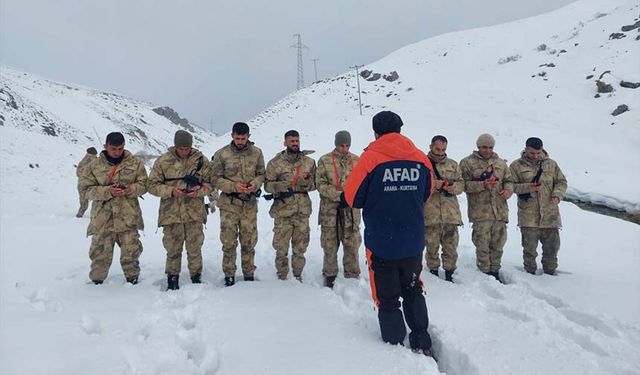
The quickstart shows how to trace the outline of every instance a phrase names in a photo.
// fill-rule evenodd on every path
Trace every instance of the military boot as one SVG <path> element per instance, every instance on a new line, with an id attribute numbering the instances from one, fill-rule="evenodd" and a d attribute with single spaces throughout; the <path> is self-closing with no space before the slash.
<path id="1" fill-rule="evenodd" d="M 334 287 L 335 279 L 336 281 L 336 276 L 326 276 L 325 279 L 325 287 L 327 287 L 331 289 Z"/>
<path id="2" fill-rule="evenodd" d="M 167 290 L 178 290 L 179 288 L 179 275 L 167 275 Z"/>
<path id="3" fill-rule="evenodd" d="M 235 277 L 225 277 L 224 280 L 225 286 L 228 287 L 233 286 L 235 283 Z"/>
<path id="4" fill-rule="evenodd" d="M 496 280 L 502 284 L 504 283 L 500 277 L 498 271 L 494 272 L 487 272 L 486 274 L 491 276 L 495 278 Z"/>
<path id="5" fill-rule="evenodd" d="M 433 269 L 429 270 L 429 272 L 437 277 L 439 276 L 438 269 Z"/>
<path id="6" fill-rule="evenodd" d="M 437 359 L 433 353 L 432 349 L 430 348 L 428 349 L 412 349 L 413 352 L 417 354 L 421 354 L 428 357 L 432 358 L 433 360 L 437 362 Z"/>
<path id="7" fill-rule="evenodd" d="M 191 276 L 192 285 L 193 284 L 201 284 L 201 274 L 199 273 Z"/>
<path id="8" fill-rule="evenodd" d="M 138 276 L 134 276 L 132 277 L 128 277 L 126 278 L 126 282 L 132 284 L 132 285 L 136 285 L 138 282 Z"/>
<path id="9" fill-rule="evenodd" d="M 451 282 L 453 282 L 452 276 L 453 276 L 454 271 L 451 271 L 445 270 L 445 280 Z"/>
<path id="10" fill-rule="evenodd" d="M 255 277 L 254 276 L 250 276 L 246 275 L 243 277 L 244 281 L 255 281 Z"/>

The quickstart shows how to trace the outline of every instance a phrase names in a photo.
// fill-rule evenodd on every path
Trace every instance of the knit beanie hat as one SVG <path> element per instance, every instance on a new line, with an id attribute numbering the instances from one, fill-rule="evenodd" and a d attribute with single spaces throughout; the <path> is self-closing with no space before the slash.
<path id="1" fill-rule="evenodd" d="M 334 141 L 335 146 L 346 145 L 344 144 L 350 145 L 351 143 L 351 136 L 349 132 L 345 130 L 340 130 L 342 131 L 338 131 L 335 135 L 335 143 Z"/>
<path id="2" fill-rule="evenodd" d="M 97 151 L 95 147 L 91 147 L 87 148 L 86 152 L 89 154 L 93 155 L 97 155 Z"/>
<path id="3" fill-rule="evenodd" d="M 193 142 L 193 138 L 191 134 L 188 132 L 183 130 L 179 130 L 175 133 L 174 140 L 174 146 L 177 147 L 192 147 Z"/>
<path id="4" fill-rule="evenodd" d="M 382 111 L 375 115 L 372 120 L 373 129 L 378 135 L 382 135 L 394 132 L 399 133 L 400 129 L 403 124 L 402 120 L 399 115 L 393 112 L 389 111 Z"/>
<path id="5" fill-rule="evenodd" d="M 478 138 L 476 142 L 477 147 L 483 147 L 481 146 L 490 147 L 494 147 L 495 145 L 495 140 L 493 136 L 485 133 L 486 134 L 481 134 Z"/>

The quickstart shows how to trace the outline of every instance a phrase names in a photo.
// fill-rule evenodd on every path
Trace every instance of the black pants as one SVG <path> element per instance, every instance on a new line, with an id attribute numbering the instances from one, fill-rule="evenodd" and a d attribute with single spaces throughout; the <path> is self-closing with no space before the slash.
<path id="1" fill-rule="evenodd" d="M 378 308 L 378 316 L 382 339 L 386 342 L 392 344 L 402 344 L 406 335 L 405 319 L 411 331 L 409 335 L 409 341 L 412 349 L 429 349 L 432 345 L 431 338 L 427 330 L 429 322 L 426 303 L 423 292 L 420 276 L 422 269 L 422 253 L 414 257 L 399 259 L 382 259 L 375 256 L 367 249 L 367 255 L 372 293 L 373 298 Z M 402 305 L 398 299 L 402 296 Z"/>

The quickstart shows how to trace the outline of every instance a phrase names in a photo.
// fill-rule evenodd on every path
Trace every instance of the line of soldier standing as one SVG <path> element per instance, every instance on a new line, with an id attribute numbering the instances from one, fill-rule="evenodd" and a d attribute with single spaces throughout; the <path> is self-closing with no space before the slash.
<path id="1" fill-rule="evenodd" d="M 360 231 L 361 211 L 341 204 L 340 196 L 348 176 L 358 162 L 358 156 L 350 152 L 351 135 L 343 130 L 335 134 L 335 149 L 319 158 L 318 165 L 308 155 L 314 151 L 300 150 L 300 134 L 293 129 L 284 134 L 284 149 L 265 165 L 262 152 L 250 139 L 250 129 L 246 123 L 233 124 L 230 143 L 216 152 L 211 162 L 194 147 L 191 133 L 181 130 L 175 133 L 174 146 L 156 160 L 148 177 L 142 160 L 125 150 L 124 136 L 118 132 L 108 134 L 103 150 L 96 159 L 94 149 L 88 149 L 88 154 L 78 166 L 81 207 L 76 216 L 81 217 L 86 209 L 86 200 L 92 200 L 91 219 L 87 232 L 92 238 L 89 254 L 91 261 L 90 279 L 97 285 L 106 280 L 116 242 L 121 250 L 120 262 L 127 282 L 137 284 L 140 271 L 138 260 L 143 248 L 137 231 L 144 229 L 138 198 L 147 191 L 161 198 L 157 225 L 163 228 L 163 244 L 167 253 L 165 270 L 169 290 L 178 289 L 183 247 L 186 251 L 191 283 L 200 283 L 203 266 L 201 251 L 207 214 L 204 197 L 209 196 L 220 209 L 220 238 L 223 253 L 222 266 L 226 286 L 234 285 L 237 271 L 237 246 L 240 242 L 241 270 L 245 281 L 255 281 L 255 247 L 258 239 L 257 212 L 262 186 L 267 193 L 264 198 L 273 202 L 269 213 L 274 220 L 272 245 L 276 252 L 275 263 L 278 279 L 288 279 L 290 263 L 293 277 L 301 281 L 310 231 L 309 219 L 312 212 L 309 192 L 318 190 L 321 198 L 318 219 L 321 230 L 321 245 L 324 251 L 323 274 L 326 286 L 332 287 L 338 274 L 338 247 L 343 246 L 343 269 L 345 278 L 359 278 L 358 250 L 362 242 Z M 495 140 L 490 134 L 481 134 L 476 143 L 478 149 L 458 164 L 446 155 L 448 140 L 440 134 L 432 138 L 428 155 L 433 167 L 434 192 L 424 208 L 426 263 L 431 273 L 437 276 L 440 265 L 440 251 L 446 280 L 452 281 L 457 259 L 458 228 L 462 223 L 457 194 L 467 193 L 469 221 L 473 223 L 472 239 L 475 246 L 478 270 L 499 279 L 503 248 L 507 240 L 508 200 L 514 192 L 518 195 L 518 222 L 522 235 L 524 269 L 535 275 L 538 242 L 542 243 L 542 266 L 544 273 L 555 275 L 560 242 L 558 229 L 561 225 L 558 204 L 567 189 L 566 179 L 557 164 L 549 158 L 540 138 L 528 138 L 520 158 L 509 165 L 494 152 Z"/>

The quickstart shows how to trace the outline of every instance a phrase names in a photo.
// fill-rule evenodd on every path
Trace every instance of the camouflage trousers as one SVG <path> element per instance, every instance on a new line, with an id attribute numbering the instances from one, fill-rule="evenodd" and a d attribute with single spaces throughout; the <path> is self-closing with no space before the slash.
<path id="1" fill-rule="evenodd" d="M 346 228 L 338 227 L 321 226 L 321 245 L 324 251 L 323 268 L 323 276 L 337 276 L 338 272 L 338 263 L 337 254 L 340 241 L 343 246 L 343 264 L 344 276 L 347 278 L 357 278 L 360 274 L 360 269 L 358 259 L 358 250 L 362 242 L 362 240 L 359 228 L 351 226 Z"/>
<path id="2" fill-rule="evenodd" d="M 292 250 L 291 267 L 295 278 L 301 277 L 306 261 L 304 255 L 307 249 L 310 238 L 309 215 L 293 215 L 293 216 L 282 218 L 276 218 L 274 224 L 274 235 L 272 245 L 276 252 L 275 263 L 277 275 L 279 279 L 286 279 L 289 272 L 288 250 L 291 243 Z"/>
<path id="3" fill-rule="evenodd" d="M 542 265 L 545 273 L 554 273 L 558 265 L 557 256 L 560 246 L 559 228 L 543 228 L 521 227 L 523 254 L 523 258 L 524 266 L 526 271 L 534 273 L 537 268 L 536 258 L 538 241 L 542 244 Z"/>
<path id="4" fill-rule="evenodd" d="M 442 260 L 443 268 L 447 271 L 454 271 L 456 268 L 456 264 L 458 256 L 457 251 L 459 240 L 458 225 L 454 224 L 439 224 L 435 225 L 430 225 L 425 227 L 426 258 L 427 266 L 430 270 L 436 270 L 440 267 L 439 250 L 442 246 Z"/>
<path id="5" fill-rule="evenodd" d="M 86 192 L 78 188 L 79 198 L 80 207 L 77 212 L 76 216 L 81 217 L 82 217 L 88 208 L 89 204 L 89 200 L 86 196 Z"/>
<path id="6" fill-rule="evenodd" d="M 189 273 L 192 276 L 202 273 L 203 264 L 201 248 L 204 241 L 203 224 L 197 221 L 191 221 L 193 222 L 170 224 L 163 226 L 163 244 L 167 253 L 165 268 L 165 273 L 169 275 L 179 275 L 181 271 L 182 251 L 184 246 L 186 249 Z"/>
<path id="7" fill-rule="evenodd" d="M 127 279 L 138 277 L 140 272 L 139 262 L 139 258 L 143 250 L 142 244 L 139 239 L 139 234 L 137 230 L 131 230 L 122 232 L 106 232 L 93 235 L 90 246 L 89 255 L 91 262 L 91 269 L 89 275 L 90 279 L 94 281 L 102 281 L 106 279 L 112 262 L 114 247 L 116 242 L 120 248 L 120 261 L 123 272 Z"/>
<path id="8" fill-rule="evenodd" d="M 503 253 L 503 248 L 507 240 L 506 223 L 501 221 L 482 221 L 473 223 L 472 240 L 476 248 L 476 263 L 479 270 L 483 272 L 498 272 L 501 267 L 501 260 Z"/>
<path id="9" fill-rule="evenodd" d="M 237 260 L 237 246 L 239 240 L 241 248 L 241 266 L 244 277 L 254 276 L 254 272 L 256 268 L 254 263 L 255 253 L 255 248 L 258 239 L 257 216 L 257 210 L 255 208 L 247 210 L 235 211 L 220 209 L 220 238 L 223 248 L 223 254 L 222 267 L 225 277 L 234 277 L 237 269 L 236 258 Z"/>

